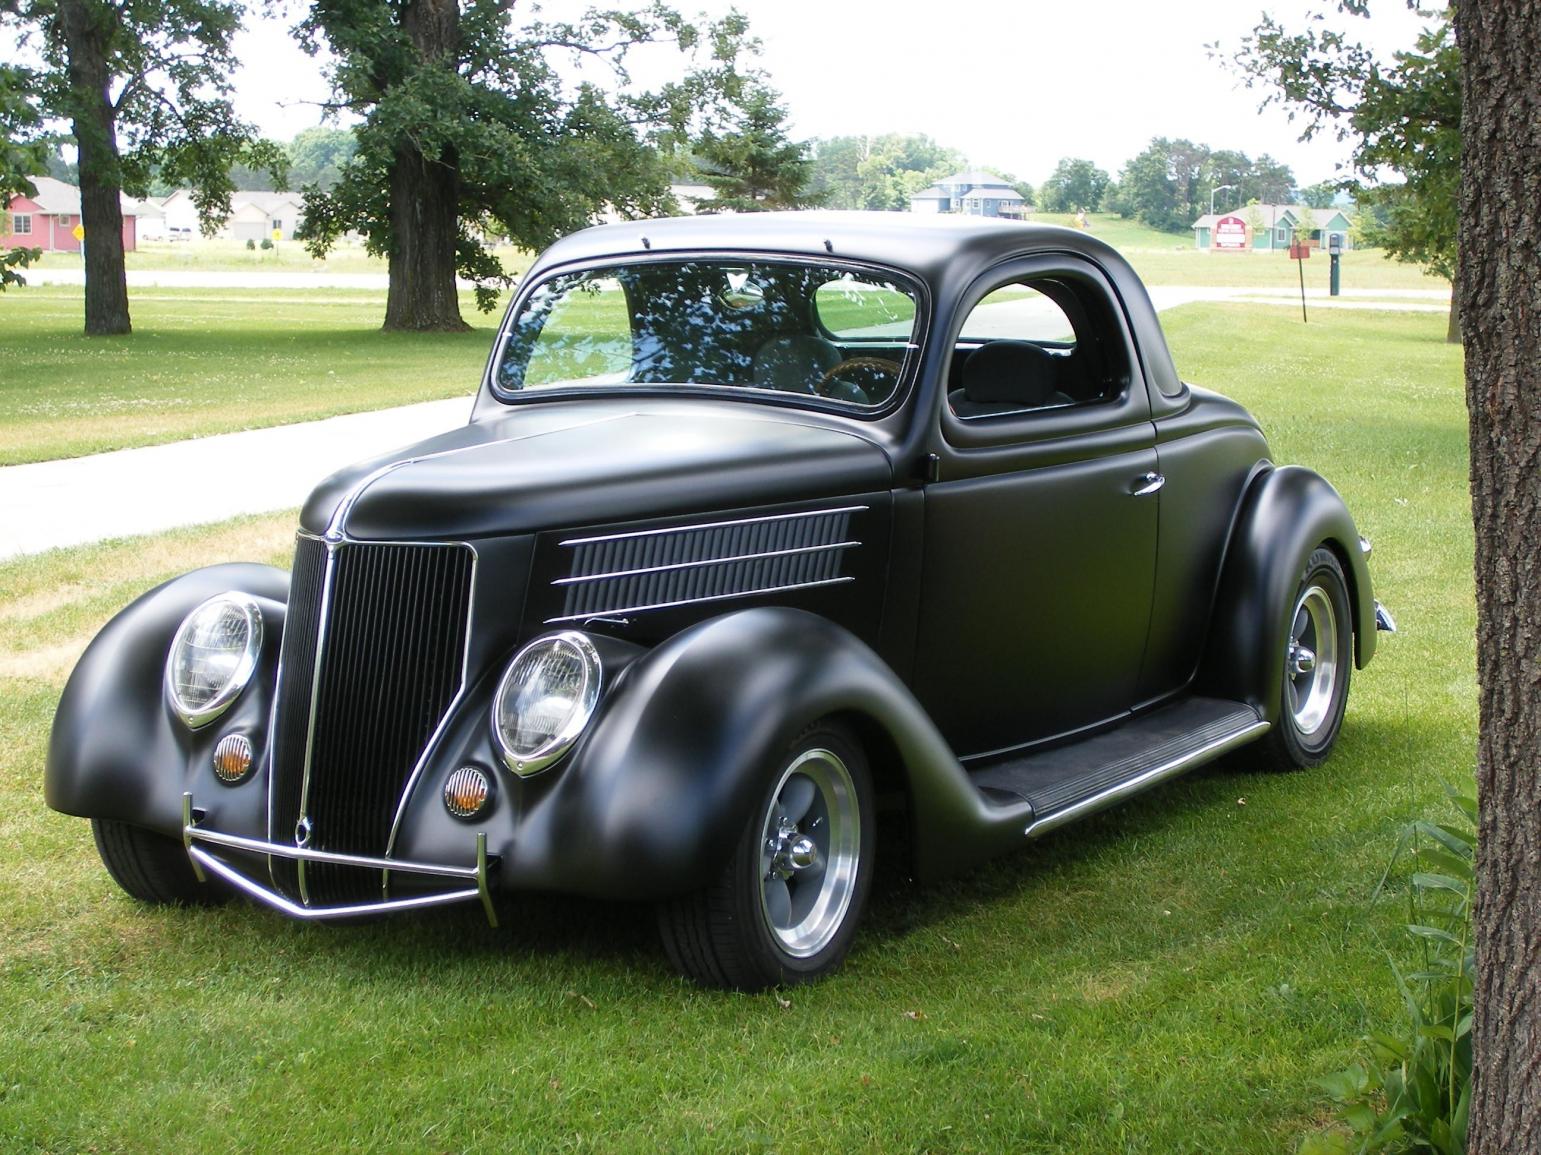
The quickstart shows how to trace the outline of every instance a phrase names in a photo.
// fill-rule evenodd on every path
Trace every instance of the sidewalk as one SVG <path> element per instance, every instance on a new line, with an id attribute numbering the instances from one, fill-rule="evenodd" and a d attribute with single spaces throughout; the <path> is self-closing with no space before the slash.
<path id="1" fill-rule="evenodd" d="M 320 479 L 344 466 L 465 423 L 470 418 L 470 396 L 360 414 L 55 461 L 0 467 L 0 559 L 111 538 L 143 534 L 301 505 Z"/>

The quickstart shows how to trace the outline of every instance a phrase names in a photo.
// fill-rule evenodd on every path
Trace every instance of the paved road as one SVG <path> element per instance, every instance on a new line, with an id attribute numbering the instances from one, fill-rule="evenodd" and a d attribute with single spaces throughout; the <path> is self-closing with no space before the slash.
<path id="1" fill-rule="evenodd" d="M 0 558 L 111 538 L 148 533 L 300 505 L 318 480 L 342 466 L 465 423 L 471 410 L 469 397 L 59 461 L 0 467 Z M 1427 290 L 1350 291 L 1336 301 L 1308 290 L 1312 309 L 1323 307 L 1445 312 L 1449 295 Z M 196 287 L 357 287 L 354 276 L 309 274 L 216 274 L 185 272 L 153 275 L 179 277 L 176 283 Z M 1150 288 L 1158 310 L 1206 299 L 1299 306 L 1299 297 L 1251 289 L 1187 286 Z"/>

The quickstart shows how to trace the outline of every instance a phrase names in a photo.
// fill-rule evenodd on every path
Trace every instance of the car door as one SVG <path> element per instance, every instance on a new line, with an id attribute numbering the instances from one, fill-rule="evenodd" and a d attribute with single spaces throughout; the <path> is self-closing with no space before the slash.
<path id="1" fill-rule="evenodd" d="M 951 328 L 952 368 L 936 419 L 934 478 L 925 488 L 922 594 L 914 681 L 918 696 L 960 756 L 979 755 L 1064 735 L 1120 716 L 1134 704 L 1149 624 L 1156 552 L 1159 478 L 1149 404 L 1130 335 L 1115 294 L 1095 266 L 1064 256 L 1018 261 L 981 278 L 965 296 Z"/>

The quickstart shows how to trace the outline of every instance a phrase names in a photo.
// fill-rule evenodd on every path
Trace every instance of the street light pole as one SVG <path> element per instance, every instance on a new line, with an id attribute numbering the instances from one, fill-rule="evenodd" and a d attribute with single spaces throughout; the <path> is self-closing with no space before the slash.
<path id="1" fill-rule="evenodd" d="M 1214 215 L 1215 211 L 1215 196 L 1220 191 L 1235 190 L 1238 186 L 1226 184 L 1214 187 L 1211 191 L 1210 198 L 1210 216 Z"/>

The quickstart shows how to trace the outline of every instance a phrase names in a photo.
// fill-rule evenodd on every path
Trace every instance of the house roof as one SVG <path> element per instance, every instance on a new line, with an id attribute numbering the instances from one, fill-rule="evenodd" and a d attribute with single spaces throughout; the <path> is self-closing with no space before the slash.
<path id="1" fill-rule="evenodd" d="M 1190 226 L 1195 229 L 1213 228 L 1219 218 L 1235 216 L 1246 220 L 1251 210 L 1255 208 L 1260 212 L 1265 223 L 1271 227 L 1282 224 L 1288 225 L 1298 221 L 1304 213 L 1310 212 L 1317 222 L 1317 227 L 1323 227 L 1336 216 L 1342 216 L 1345 221 L 1351 219 L 1348 211 L 1334 207 L 1323 209 L 1313 209 L 1301 204 L 1260 204 L 1254 205 L 1242 205 L 1228 211 L 1202 215 Z"/>
<path id="2" fill-rule="evenodd" d="M 48 215 L 78 216 L 81 212 L 81 199 L 78 187 L 50 177 L 38 176 L 31 179 L 37 191 L 31 199 L 38 205 L 41 212 Z M 120 194 L 123 216 L 141 216 L 143 202 L 127 196 Z"/>
<path id="3" fill-rule="evenodd" d="M 1024 199 L 1019 192 L 1009 186 L 993 186 L 989 187 L 976 187 L 963 194 L 964 199 L 978 198 L 994 200 L 1023 202 Z"/>
<path id="4" fill-rule="evenodd" d="M 943 200 L 950 199 L 951 194 L 938 185 L 933 185 L 909 195 L 911 200 Z"/>
<path id="5" fill-rule="evenodd" d="M 980 187 L 1011 189 L 1011 185 L 996 174 L 979 170 L 966 170 L 941 179 L 937 182 L 938 186 L 969 185 Z"/>
<path id="6" fill-rule="evenodd" d="M 303 197 L 298 193 L 255 190 L 237 190 L 231 194 L 232 211 L 248 206 L 253 206 L 266 213 L 285 206 L 303 208 Z"/>

